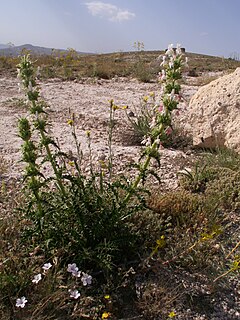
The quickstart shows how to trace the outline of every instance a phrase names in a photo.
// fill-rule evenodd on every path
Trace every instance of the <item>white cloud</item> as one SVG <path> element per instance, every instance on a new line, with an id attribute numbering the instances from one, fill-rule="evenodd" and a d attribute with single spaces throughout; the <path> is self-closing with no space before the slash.
<path id="1" fill-rule="evenodd" d="M 120 8 L 116 6 L 111 4 L 98 1 L 92 1 L 94 2 L 89 2 L 85 3 L 90 13 L 94 16 L 99 16 L 103 18 L 107 18 L 110 21 L 117 21 L 119 22 L 125 20 L 129 20 L 135 17 L 135 13 L 133 13 L 127 10 L 123 10 Z"/>

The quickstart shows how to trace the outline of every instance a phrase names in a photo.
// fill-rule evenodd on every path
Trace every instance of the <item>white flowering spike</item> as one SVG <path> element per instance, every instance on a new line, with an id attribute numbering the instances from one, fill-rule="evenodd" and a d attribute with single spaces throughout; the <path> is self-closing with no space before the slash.
<path id="1" fill-rule="evenodd" d="M 90 285 L 92 282 L 92 276 L 87 274 L 87 273 L 82 272 L 82 275 L 81 280 L 84 286 Z"/>
<path id="2" fill-rule="evenodd" d="M 45 263 L 42 268 L 45 272 L 46 271 L 49 270 L 52 266 L 52 264 L 50 263 Z M 36 114 L 36 116 L 37 116 L 37 115 Z"/>
<path id="3" fill-rule="evenodd" d="M 70 289 L 68 290 L 70 294 L 71 299 L 72 298 L 77 299 L 80 297 L 81 294 L 77 291 L 79 290 L 74 289 L 76 290 L 72 290 Z"/>
<path id="4" fill-rule="evenodd" d="M 28 300 L 23 296 L 23 297 L 17 299 L 16 302 L 16 307 L 19 307 L 24 308 L 26 303 L 27 303 Z"/>
<path id="5" fill-rule="evenodd" d="M 42 279 L 42 276 L 40 272 L 39 274 L 35 275 L 33 280 L 31 281 L 36 284 Z"/>

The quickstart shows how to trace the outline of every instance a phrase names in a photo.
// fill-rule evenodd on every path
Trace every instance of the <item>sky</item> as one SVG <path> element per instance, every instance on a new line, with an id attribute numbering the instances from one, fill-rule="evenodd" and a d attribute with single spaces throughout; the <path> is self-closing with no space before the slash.
<path id="1" fill-rule="evenodd" d="M 240 55 L 240 20 L 239 16 L 240 8 L 240 0 L 106 0 L 101 1 L 83 0 L 0 0 L 0 44 L 12 43 L 15 45 L 30 44 L 58 49 L 64 49 L 71 48 L 83 52 L 102 53 L 134 50 L 133 45 L 135 41 L 143 42 L 146 50 L 163 50 L 171 43 L 175 44 L 179 43 L 189 52 L 201 53 L 218 56 L 230 57 L 234 54 Z"/>

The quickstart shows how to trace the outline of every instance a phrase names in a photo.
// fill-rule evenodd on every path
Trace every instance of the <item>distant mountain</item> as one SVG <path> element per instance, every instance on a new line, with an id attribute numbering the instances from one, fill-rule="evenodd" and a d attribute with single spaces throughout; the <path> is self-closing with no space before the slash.
<path id="1" fill-rule="evenodd" d="M 15 46 L 9 47 L 9 45 L 0 44 L 0 56 L 12 56 L 14 57 L 20 55 L 24 49 L 28 51 L 30 51 L 30 53 L 37 55 L 49 55 L 53 54 L 53 53 L 57 55 L 60 53 L 66 53 L 69 51 L 67 50 L 61 49 L 45 48 L 47 47 L 34 46 L 30 44 L 26 44 L 19 46 Z M 89 54 L 91 53 L 77 52 L 79 54 Z"/>
<path id="2" fill-rule="evenodd" d="M 0 44 L 0 49 L 10 48 L 9 47 L 9 45 L 5 44 Z"/>

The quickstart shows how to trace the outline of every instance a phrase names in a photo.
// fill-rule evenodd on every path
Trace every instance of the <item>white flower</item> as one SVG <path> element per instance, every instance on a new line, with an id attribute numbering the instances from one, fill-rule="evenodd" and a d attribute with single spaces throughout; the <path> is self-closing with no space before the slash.
<path id="1" fill-rule="evenodd" d="M 173 100 L 175 99 L 175 92 L 174 88 L 171 92 L 171 94 L 169 94 L 170 99 Z"/>
<path id="2" fill-rule="evenodd" d="M 169 56 L 170 56 L 174 55 L 173 44 L 169 44 L 168 47 L 168 48 L 165 54 Z"/>
<path id="3" fill-rule="evenodd" d="M 40 66 L 38 66 L 37 69 L 36 73 L 36 77 L 39 77 L 40 75 Z"/>
<path id="4" fill-rule="evenodd" d="M 92 282 L 92 276 L 87 274 L 87 273 L 82 272 L 83 276 L 82 274 L 81 280 L 84 286 L 90 285 Z"/>
<path id="5" fill-rule="evenodd" d="M 162 61 L 160 65 L 161 66 L 165 66 L 167 63 L 166 58 L 167 58 L 164 54 L 162 57 Z"/>
<path id="6" fill-rule="evenodd" d="M 32 83 L 33 82 L 29 81 L 28 90 L 31 91 L 32 91 L 33 88 Z"/>
<path id="7" fill-rule="evenodd" d="M 175 58 L 171 57 L 169 63 L 169 68 L 172 69 L 174 65 L 174 59 Z"/>
<path id="8" fill-rule="evenodd" d="M 21 77 L 21 71 L 18 67 L 17 69 L 17 78 L 20 79 Z"/>
<path id="9" fill-rule="evenodd" d="M 52 264 L 50 263 L 45 263 L 42 268 L 45 272 L 46 271 L 49 270 L 52 266 Z"/>
<path id="10" fill-rule="evenodd" d="M 69 289 L 68 292 L 69 290 L 70 296 L 71 298 L 78 299 L 80 296 L 81 294 L 77 291 L 79 290 L 73 290 Z"/>
<path id="11" fill-rule="evenodd" d="M 35 275 L 33 280 L 31 281 L 36 284 L 42 279 L 42 276 L 40 272 L 39 274 Z"/>
<path id="12" fill-rule="evenodd" d="M 151 123 L 150 122 L 150 127 L 151 129 L 155 127 L 157 123 L 156 120 L 155 116 L 154 118 L 153 116 Z"/>
<path id="13" fill-rule="evenodd" d="M 165 70 L 162 70 L 161 76 L 161 80 L 165 80 L 166 76 L 166 74 Z"/>
<path id="14" fill-rule="evenodd" d="M 80 277 L 81 275 L 81 271 L 76 270 L 72 272 L 72 275 L 75 277 Z M 77 267 L 76 269 L 78 269 Z"/>
<path id="15" fill-rule="evenodd" d="M 68 266 L 67 271 L 71 273 L 76 272 L 79 270 L 75 263 L 71 264 L 68 264 Z"/>
<path id="16" fill-rule="evenodd" d="M 177 55 L 181 55 L 182 53 L 181 44 L 177 44 L 176 49 L 176 53 Z"/>
<path id="17" fill-rule="evenodd" d="M 23 296 L 23 297 L 17 299 L 16 302 L 16 307 L 19 307 L 24 308 L 26 303 L 27 303 L 28 300 Z"/>

